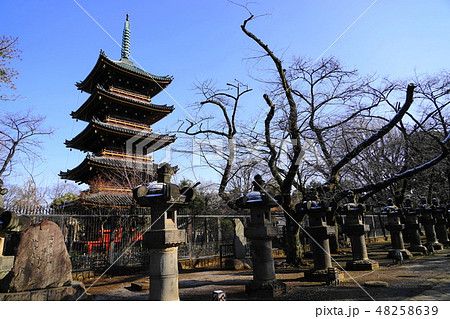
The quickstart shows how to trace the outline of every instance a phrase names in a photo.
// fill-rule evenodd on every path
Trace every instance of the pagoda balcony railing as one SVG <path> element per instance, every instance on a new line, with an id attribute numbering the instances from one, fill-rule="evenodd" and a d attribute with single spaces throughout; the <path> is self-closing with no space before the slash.
<path id="1" fill-rule="evenodd" d="M 106 119 L 107 124 L 108 123 L 112 123 L 135 128 L 150 131 L 148 132 L 152 132 L 152 130 L 151 126 L 146 125 L 138 123 L 112 117 L 108 116 Z"/>
<path id="2" fill-rule="evenodd" d="M 131 193 L 132 190 L 131 189 L 121 188 L 113 187 L 101 186 L 103 187 L 98 187 L 98 191 L 103 192 L 101 191 L 108 192 L 126 192 Z"/>
<path id="3" fill-rule="evenodd" d="M 109 150 L 103 150 L 100 154 L 100 155 L 108 157 L 118 158 L 122 159 L 141 160 L 147 162 L 153 162 L 153 156 L 143 157 L 145 156 L 140 156 L 118 152 L 113 151 Z"/>
<path id="4" fill-rule="evenodd" d="M 151 99 L 149 96 L 143 95 L 138 93 L 132 92 L 126 90 L 120 89 L 112 86 L 109 88 L 110 92 L 112 92 L 130 98 L 139 100 L 145 102 L 150 103 Z"/>

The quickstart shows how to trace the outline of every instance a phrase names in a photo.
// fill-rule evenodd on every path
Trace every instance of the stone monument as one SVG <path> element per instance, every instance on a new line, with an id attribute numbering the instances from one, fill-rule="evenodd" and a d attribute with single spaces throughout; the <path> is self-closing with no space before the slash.
<path id="1" fill-rule="evenodd" d="M 432 213 L 435 220 L 435 229 L 436 235 L 438 240 L 442 245 L 447 246 L 450 244 L 448 235 L 447 231 L 447 227 L 446 214 L 445 207 L 440 207 L 437 198 L 433 198 L 431 208 L 432 206 L 433 211 Z"/>
<path id="2" fill-rule="evenodd" d="M 24 215 L 19 216 L 9 211 L 4 211 L 0 217 L 1 222 L 0 231 L 6 239 L 0 255 L 0 300 L 70 300 L 77 299 L 85 294 L 84 287 L 81 283 L 72 282 L 72 270 L 71 263 L 60 228 L 54 223 L 47 220 L 33 226 L 29 217 Z"/>
<path id="3" fill-rule="evenodd" d="M 253 190 L 254 191 L 242 196 L 236 200 L 236 206 L 240 208 L 250 209 L 251 215 L 250 221 L 245 230 L 245 235 L 251 242 L 251 251 L 253 267 L 253 280 L 246 285 L 246 293 L 252 297 L 272 298 L 282 295 L 286 292 L 286 285 L 276 279 L 274 261 L 272 249 L 272 240 L 276 235 L 276 230 L 272 222 L 271 208 L 278 206 L 277 201 L 266 192 L 264 188 L 265 184 L 260 175 L 256 175 L 253 184 Z"/>

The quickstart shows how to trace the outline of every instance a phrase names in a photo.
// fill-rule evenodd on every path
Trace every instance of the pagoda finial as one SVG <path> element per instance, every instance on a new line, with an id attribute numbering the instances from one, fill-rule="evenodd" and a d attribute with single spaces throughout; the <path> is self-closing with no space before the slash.
<path id="1" fill-rule="evenodd" d="M 124 27 L 122 39 L 121 58 L 124 59 L 128 60 L 130 55 L 130 28 L 129 15 L 128 12 L 126 15 L 126 19 Z"/>

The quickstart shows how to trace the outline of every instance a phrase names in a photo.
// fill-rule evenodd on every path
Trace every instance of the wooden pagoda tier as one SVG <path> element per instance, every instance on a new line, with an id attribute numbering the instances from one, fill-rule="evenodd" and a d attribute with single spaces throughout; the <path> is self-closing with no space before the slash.
<path id="1" fill-rule="evenodd" d="M 85 182 L 91 186 L 92 182 L 99 176 L 101 176 L 106 186 L 110 180 L 117 182 L 122 179 L 129 180 L 152 180 L 157 168 L 157 164 L 153 163 L 152 159 L 135 158 L 129 159 L 116 156 L 103 156 L 87 155 L 83 162 L 73 169 L 62 172 L 58 175 L 62 178 L 72 180 L 80 184 Z M 121 191 L 125 190 L 128 191 L 131 189 L 130 185 L 125 185 L 122 187 L 115 187 L 115 190 Z"/>
<path id="2" fill-rule="evenodd" d="M 123 57 L 118 61 L 110 60 L 101 49 L 99 57 L 95 65 L 87 77 L 82 81 L 76 83 L 78 89 L 92 94 L 96 91 L 97 83 L 101 83 L 103 86 L 108 87 L 112 86 L 117 87 L 127 88 L 137 93 L 152 97 L 156 95 L 168 86 L 174 78 L 170 76 L 157 76 L 143 70 L 133 65 L 133 63 L 127 57 Z"/>
<path id="3" fill-rule="evenodd" d="M 130 123 L 107 117 L 105 122 L 93 118 L 84 130 L 71 140 L 66 140 L 65 145 L 70 148 L 74 148 L 83 151 L 88 151 L 98 155 L 107 155 L 134 158 L 140 156 L 144 156 L 150 153 L 158 150 L 174 142 L 176 138 L 175 135 L 169 135 L 153 133 L 151 129 L 135 123 Z M 133 157 L 131 154 L 137 154 Z"/>
<path id="4" fill-rule="evenodd" d="M 133 123 L 137 122 L 149 126 L 157 122 L 169 114 L 174 110 L 173 106 L 152 104 L 145 96 L 122 89 L 110 86 L 108 90 L 98 84 L 90 97 L 75 111 L 71 113 L 71 117 L 81 120 L 89 122 L 93 117 L 105 122 L 108 117 L 120 119 Z"/>

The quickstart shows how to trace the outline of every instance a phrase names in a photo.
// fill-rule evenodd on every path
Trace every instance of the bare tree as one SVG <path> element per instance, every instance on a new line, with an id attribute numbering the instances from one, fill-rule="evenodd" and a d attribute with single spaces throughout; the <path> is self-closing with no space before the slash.
<path id="1" fill-rule="evenodd" d="M 11 113 L 0 111 L 0 177 L 8 176 L 11 172 L 15 164 L 26 159 L 33 160 L 39 156 L 38 151 L 40 147 L 39 139 L 44 135 L 52 134 L 52 130 L 44 128 L 43 124 L 45 117 L 32 114 L 30 110 L 23 112 Z M 20 51 L 16 46 L 18 42 L 18 38 L 9 37 L 3 36 L 0 40 L 0 100 L 4 101 L 13 100 L 17 98 L 16 96 L 9 96 L 4 93 L 4 89 L 15 89 L 14 80 L 18 75 L 18 71 L 8 65 L 15 59 L 20 59 Z"/>
<path id="2" fill-rule="evenodd" d="M 247 86 L 235 79 L 234 83 L 227 83 L 227 89 L 219 89 L 215 87 L 211 81 L 206 81 L 195 86 L 202 96 L 202 101 L 197 104 L 195 108 L 198 116 L 195 120 L 187 119 L 180 125 L 178 131 L 190 136 L 202 138 L 198 142 L 198 148 L 202 157 L 210 167 L 220 174 L 221 178 L 218 189 L 218 194 L 229 206 L 234 207 L 234 200 L 227 192 L 227 186 L 230 181 L 245 165 L 236 166 L 236 147 L 238 131 L 238 126 L 236 117 L 242 96 L 251 91 Z M 217 121 L 208 109 L 211 106 L 219 110 L 221 117 Z M 216 163 L 210 159 L 211 154 L 217 156 L 221 159 Z M 225 145 L 221 144 L 216 141 L 225 141 Z"/>
<path id="3" fill-rule="evenodd" d="M 18 71 L 15 69 L 9 66 L 14 59 L 20 59 L 20 50 L 16 46 L 18 42 L 18 38 L 2 36 L 0 39 L 0 100 L 5 101 L 12 100 L 18 97 L 14 96 L 8 96 L 2 92 L 4 88 L 8 89 L 15 90 L 14 79 L 16 79 L 18 75 Z"/>
<path id="4" fill-rule="evenodd" d="M 288 262 L 296 264 L 301 262 L 299 243 L 295 237 L 298 232 L 298 224 L 304 216 L 296 216 L 291 204 L 291 193 L 294 186 L 300 191 L 304 191 L 304 185 L 300 185 L 298 177 L 301 161 L 306 151 L 301 142 L 308 138 L 313 140 L 317 146 L 322 162 L 311 163 L 317 171 L 322 173 L 322 181 L 317 189 L 321 194 L 337 203 L 344 198 L 348 191 L 340 182 L 340 174 L 346 166 L 357 160 L 361 153 L 377 143 L 399 124 L 411 107 L 413 100 L 414 85 L 408 85 L 404 104 L 395 103 L 395 114 L 386 123 L 370 132 L 365 131 L 354 145 L 344 154 L 335 151 L 335 133 L 362 118 L 375 118 L 373 113 L 380 104 L 385 102 L 396 87 L 385 82 L 381 89 L 373 87 L 373 79 L 359 77 L 355 71 L 345 71 L 335 59 L 323 59 L 317 63 L 312 63 L 298 60 L 287 70 L 283 65 L 283 61 L 258 37 L 248 29 L 248 23 L 255 18 L 250 12 L 250 16 L 241 26 L 243 33 L 255 42 L 274 65 L 276 72 L 276 80 L 272 81 L 274 88 L 263 97 L 269 107 L 264 126 L 264 136 L 266 145 L 269 151 L 268 164 L 273 177 L 278 184 L 283 198 L 283 208 L 287 216 L 287 251 Z M 364 186 L 351 188 L 356 193 L 369 192 L 374 193 L 418 171 L 407 171 Z M 280 149 L 276 147 L 273 137 L 274 132 L 279 132 L 284 139 L 290 139 L 290 154 L 287 162 L 280 163 Z M 430 163 L 418 168 L 425 170 Z M 281 170 L 281 164 L 286 167 Z"/>
<path id="5" fill-rule="evenodd" d="M 442 71 L 438 75 L 430 76 L 423 75 L 418 77 L 417 74 L 413 80 L 416 85 L 415 91 L 416 111 L 408 110 L 406 114 L 407 118 L 399 122 L 396 128 L 402 134 L 404 141 L 404 157 L 401 169 L 383 180 L 354 189 L 357 193 L 366 192 L 368 193 L 360 199 L 364 200 L 387 187 L 401 181 L 409 180 L 414 176 L 427 170 L 427 176 L 430 177 L 433 171 L 438 169 L 437 164 L 442 167 L 448 163 L 448 157 L 449 151 L 448 147 L 449 133 L 448 127 L 450 120 L 449 114 L 450 96 L 450 74 L 446 71 Z M 448 168 L 443 168 L 442 175 L 448 176 Z M 407 189 L 406 184 L 401 187 L 403 194 Z M 417 189 L 416 191 L 423 192 L 425 191 Z M 410 123 L 406 123 L 408 119 Z M 408 188 L 412 190 L 410 185 Z M 392 103 L 389 104 L 393 107 Z"/>
<path id="6" fill-rule="evenodd" d="M 286 69 L 284 63 L 266 43 L 249 30 L 249 23 L 256 17 L 248 11 L 250 15 L 241 26 L 242 32 L 257 45 L 263 53 L 257 59 L 268 59 L 274 67 L 275 75 L 268 81 L 269 87 L 263 98 L 268 107 L 262 128 L 251 127 L 245 134 L 255 141 L 264 140 L 265 150 L 260 151 L 259 158 L 265 160 L 275 183 L 282 196 L 282 205 L 287 219 L 286 240 L 287 262 L 298 265 L 302 262 L 300 241 L 298 240 L 299 224 L 305 216 L 297 216 L 293 208 L 292 195 L 295 188 L 297 194 L 305 194 L 307 183 L 314 184 L 321 197 L 331 200 L 336 205 L 347 196 L 349 189 L 356 194 L 363 194 L 361 202 L 397 182 L 410 177 L 435 165 L 448 155 L 448 134 L 443 134 L 441 139 L 427 129 L 424 120 L 439 117 L 441 108 L 435 106 L 435 110 L 424 114 L 421 120 L 412 115 L 411 107 L 416 86 L 412 84 L 395 84 L 388 81 L 378 81 L 373 77 L 360 77 L 356 70 L 345 70 L 335 58 L 328 58 L 313 62 L 298 58 Z M 395 171 L 370 179 L 351 179 L 348 173 L 352 167 L 364 162 L 364 156 L 390 143 L 389 139 L 398 131 L 406 128 L 406 117 L 416 123 L 416 130 L 428 131 L 440 148 L 440 153 L 430 160 L 410 168 L 402 164 L 399 171 Z M 209 116 L 201 118 L 202 125 L 199 130 L 190 132 L 193 135 L 202 134 L 212 136 L 222 136 L 236 143 L 232 125 L 222 125 L 225 131 L 202 127 L 213 118 Z M 228 163 L 235 162 L 235 152 L 224 157 Z M 218 166 L 217 171 L 224 177 L 233 165 L 229 165 L 224 172 Z M 191 131 L 198 122 L 188 121 L 189 125 L 185 132 Z M 396 154 L 384 154 L 387 162 Z M 406 97 L 393 94 L 402 89 Z M 216 91 L 207 89 L 211 97 L 215 97 Z M 212 103 L 224 109 L 222 101 Z M 399 98 L 404 99 L 403 104 L 397 102 Z M 203 104 L 210 103 L 207 99 Z M 397 166 L 392 165 L 391 171 Z M 225 119 L 229 118 L 225 112 Z"/>
<path id="7" fill-rule="evenodd" d="M 22 185 L 12 185 L 8 187 L 8 192 L 5 197 L 5 206 L 10 208 L 19 209 L 22 211 L 24 210 L 28 212 L 35 212 L 39 208 L 47 206 L 47 189 L 44 187 L 40 187 L 36 184 L 36 180 L 31 177 Z"/>
<path id="8" fill-rule="evenodd" d="M 61 182 L 61 181 L 49 187 L 48 188 L 48 201 L 53 205 L 62 205 L 68 202 L 75 200 L 79 197 L 81 191 L 79 187 L 74 184 L 66 182 L 67 181 Z"/>
<path id="9" fill-rule="evenodd" d="M 0 176 L 8 176 L 14 168 L 14 165 L 21 161 L 34 161 L 40 157 L 39 151 L 41 148 L 40 140 L 42 136 L 47 136 L 53 133 L 53 131 L 44 127 L 43 124 L 45 117 L 34 114 L 29 110 L 25 112 L 11 113 L 4 113 L 0 114 Z"/>

